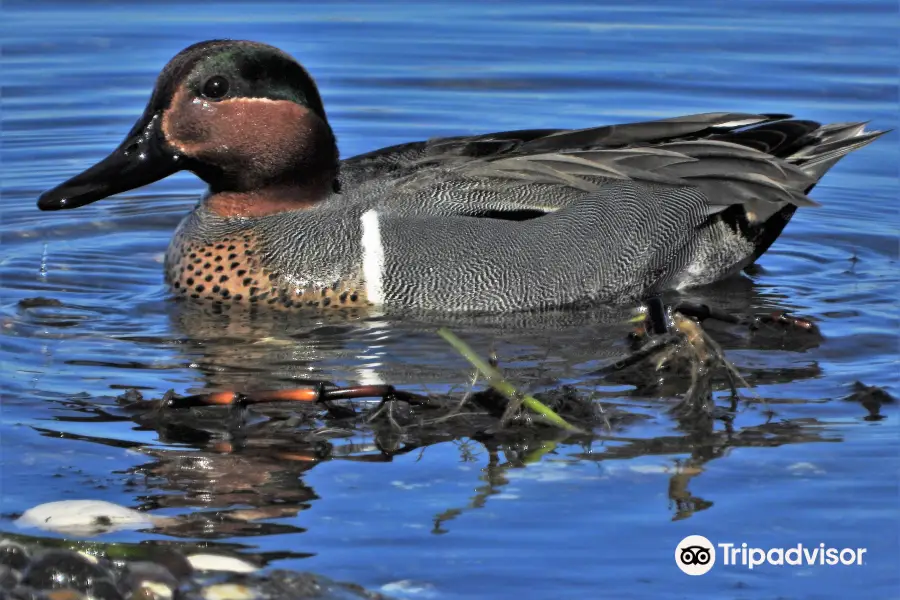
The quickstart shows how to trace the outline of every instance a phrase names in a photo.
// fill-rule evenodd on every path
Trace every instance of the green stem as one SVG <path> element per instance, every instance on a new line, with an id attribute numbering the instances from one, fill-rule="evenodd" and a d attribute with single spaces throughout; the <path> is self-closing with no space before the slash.
<path id="1" fill-rule="evenodd" d="M 501 373 L 492 367 L 464 342 L 449 330 L 445 328 L 440 328 L 437 333 L 443 338 L 470 362 L 481 374 L 495 390 L 511 401 L 515 401 L 519 398 L 523 399 L 523 404 L 532 411 L 543 416 L 551 423 L 566 430 L 582 432 L 578 428 L 570 424 L 552 410 L 531 395 L 521 393 L 510 383 L 505 379 Z"/>

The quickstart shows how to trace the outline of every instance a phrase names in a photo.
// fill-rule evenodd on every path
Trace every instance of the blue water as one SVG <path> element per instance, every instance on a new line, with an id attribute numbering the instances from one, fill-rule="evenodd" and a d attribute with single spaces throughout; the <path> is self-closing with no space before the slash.
<path id="1" fill-rule="evenodd" d="M 813 192 L 822 208 L 801 210 L 755 272 L 728 296 L 743 307 L 791 309 L 818 322 L 825 339 L 808 347 L 789 339 L 761 348 L 735 333 L 726 354 L 776 413 L 770 420 L 757 403 L 741 410 L 730 433 L 717 423 L 718 443 L 704 456 L 665 411 L 672 399 L 632 395 L 629 387 L 591 377 L 610 346 L 624 352 L 623 331 L 588 325 L 560 328 L 499 325 L 456 330 L 481 350 L 494 346 L 511 377 L 531 388 L 569 382 L 648 417 L 586 447 L 562 444 L 528 462 L 505 447 L 494 453 L 470 439 L 442 443 L 383 462 L 348 460 L 302 463 L 261 448 L 230 454 L 212 445 L 187 446 L 126 419 L 107 419 L 122 388 L 139 387 L 147 397 L 247 384 L 278 386 L 313 376 L 348 384 L 376 376 L 411 389 L 436 393 L 466 386 L 468 369 L 428 327 L 388 321 L 344 324 L 308 319 L 277 328 L 199 321 L 168 300 L 160 261 L 172 231 L 203 187 L 188 173 L 76 211 L 40 214 L 34 205 L 38 194 L 92 164 L 119 143 L 143 108 L 159 70 L 178 50 L 199 40 L 225 37 L 251 39 L 277 45 L 297 57 L 317 79 L 344 157 L 415 138 L 523 128 L 578 127 L 713 111 L 790 113 L 822 122 L 868 120 L 878 129 L 897 128 L 900 19 L 896 2 L 811 0 L 739 2 L 699 0 L 537 4 L 521 2 L 385 3 L 200 2 L 6 2 L 2 8 L 0 268 L 3 378 L 0 531 L 15 531 L 11 516 L 44 501 L 94 497 L 168 516 L 271 505 L 274 498 L 297 513 L 265 520 L 269 528 L 236 528 L 215 540 L 274 566 L 310 570 L 402 596 L 420 598 L 696 598 L 795 598 L 900 597 L 899 433 L 897 404 L 884 405 L 877 421 L 858 403 L 842 401 L 855 380 L 898 394 L 898 135 L 892 133 L 842 161 Z M 673 563 L 675 544 L 688 534 L 758 547 L 816 546 L 867 547 L 865 564 L 858 567 L 716 567 L 704 577 L 687 577 Z M 199 533 L 109 533 L 100 540 L 197 539 Z M 371 439 L 360 436 L 343 441 L 348 457 L 371 456 Z M 26 309 L 19 301 L 40 296 L 62 305 Z"/>

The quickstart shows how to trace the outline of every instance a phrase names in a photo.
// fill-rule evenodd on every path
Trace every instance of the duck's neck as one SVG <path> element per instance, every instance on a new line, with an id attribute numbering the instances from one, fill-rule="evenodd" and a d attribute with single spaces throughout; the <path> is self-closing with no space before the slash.
<path id="1" fill-rule="evenodd" d="M 219 216 L 226 218 L 257 218 L 290 211 L 309 209 L 331 195 L 335 189 L 333 177 L 323 177 L 314 181 L 308 181 L 301 184 L 276 184 L 247 191 L 231 191 L 211 192 L 202 200 L 206 208 Z"/>
<path id="2" fill-rule="evenodd" d="M 336 183 L 340 167 L 339 154 L 334 134 L 325 120 L 305 109 L 299 109 L 299 115 L 290 114 L 291 119 L 283 118 L 279 127 L 264 127 L 257 123 L 244 124 L 240 129 L 254 133 L 234 139 L 224 146 L 225 150 L 217 147 L 206 160 L 195 161 L 192 170 L 208 183 L 210 191 L 205 201 L 207 208 L 223 217 L 260 217 L 290 211 L 308 209 L 337 191 Z M 280 103 L 282 107 L 290 105 L 291 110 L 298 107 L 289 103 Z"/>

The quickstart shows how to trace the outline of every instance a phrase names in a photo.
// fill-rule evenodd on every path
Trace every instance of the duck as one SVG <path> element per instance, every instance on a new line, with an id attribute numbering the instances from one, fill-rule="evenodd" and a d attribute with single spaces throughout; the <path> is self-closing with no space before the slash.
<path id="1" fill-rule="evenodd" d="M 209 188 L 177 227 L 164 258 L 165 279 L 175 298 L 218 306 L 290 309 L 367 307 L 379 310 L 498 313 L 633 302 L 668 291 L 703 286 L 737 274 L 760 257 L 773 244 L 798 208 L 819 206 L 808 195 L 824 174 L 845 155 L 872 142 L 885 131 L 867 131 L 864 121 L 824 124 L 783 114 L 709 113 L 580 129 L 527 129 L 413 141 L 342 159 L 317 86 L 308 71 L 288 53 L 267 44 L 240 40 L 209 40 L 182 49 L 161 71 L 144 112 L 111 155 L 38 197 L 39 210 L 72 209 L 152 183 L 185 169 L 197 175 Z"/>

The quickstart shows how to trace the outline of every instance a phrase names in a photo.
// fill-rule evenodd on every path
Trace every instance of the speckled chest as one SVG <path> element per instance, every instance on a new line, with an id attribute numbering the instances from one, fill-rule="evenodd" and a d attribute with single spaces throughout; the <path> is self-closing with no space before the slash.
<path id="1" fill-rule="evenodd" d="M 208 226 L 198 215 L 190 215 L 181 223 L 168 247 L 165 260 L 165 278 L 174 295 L 194 301 L 224 306 L 240 305 L 268 307 L 278 309 L 362 307 L 368 305 L 365 288 L 356 269 L 347 268 L 332 277 L 309 282 L 309 278 L 298 277 L 298 272 L 303 270 L 302 256 L 288 265 L 278 257 L 281 253 L 270 250 L 271 243 L 252 225 Z M 309 268 L 316 272 L 316 265 Z"/>

